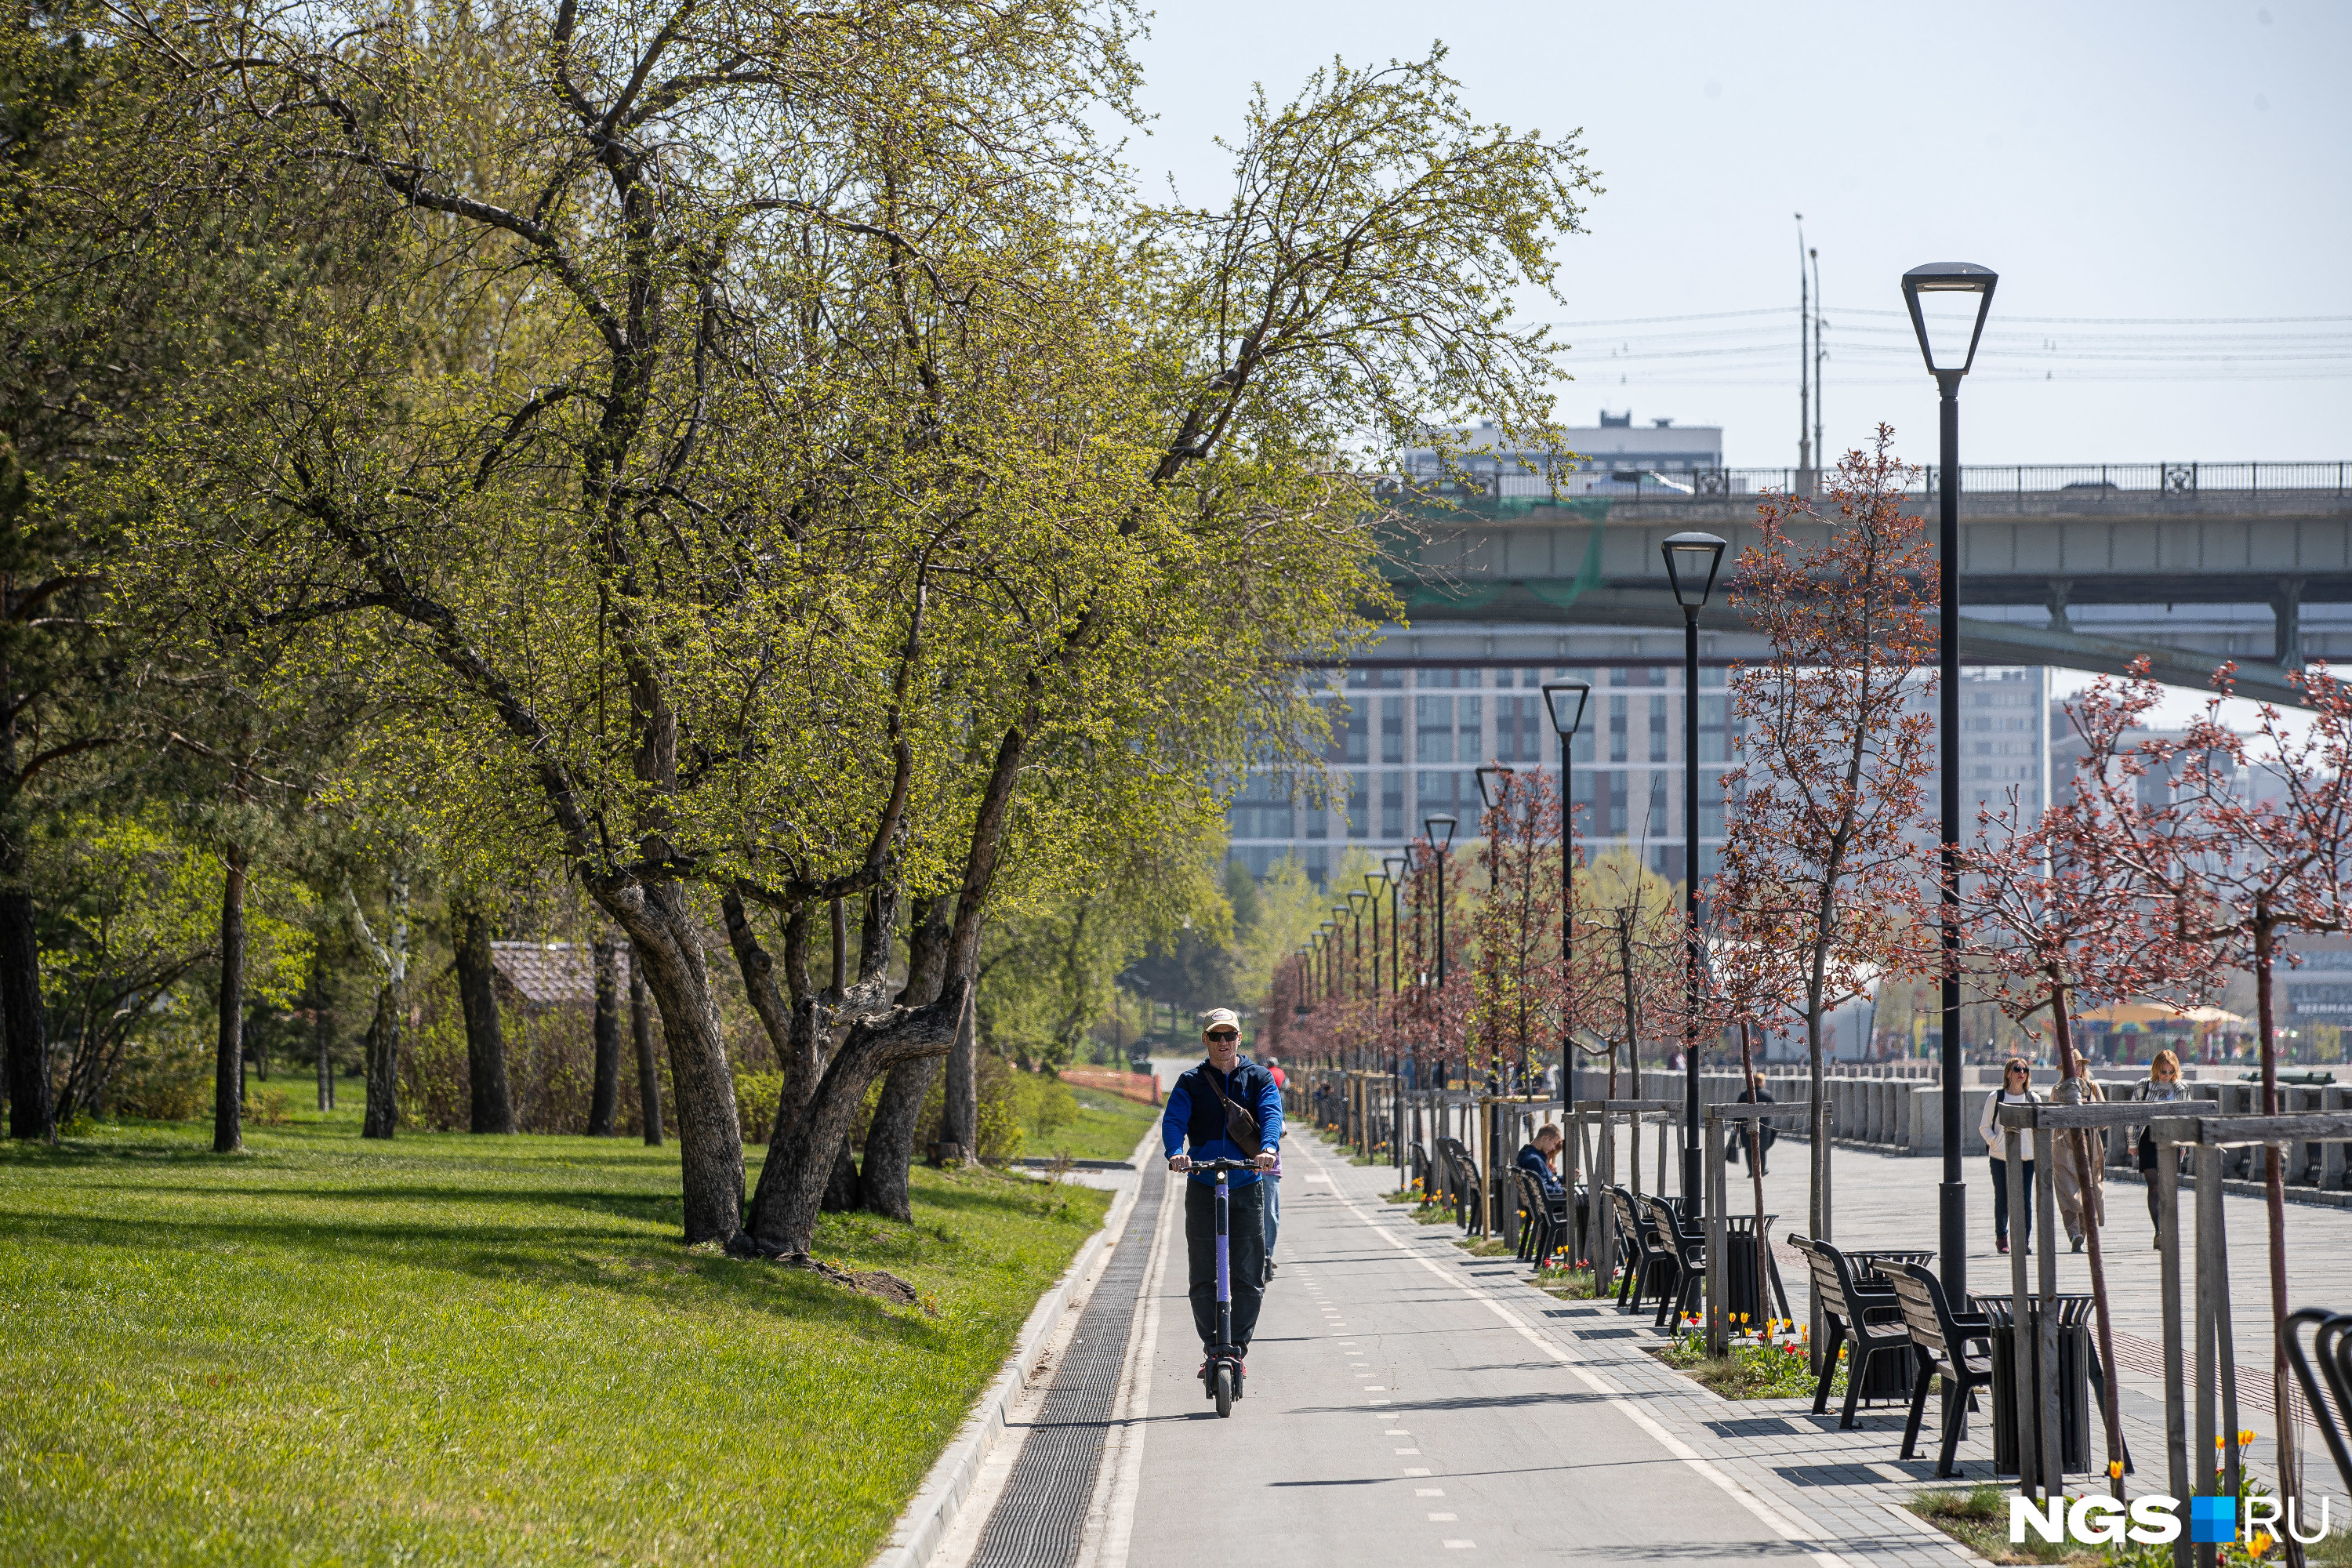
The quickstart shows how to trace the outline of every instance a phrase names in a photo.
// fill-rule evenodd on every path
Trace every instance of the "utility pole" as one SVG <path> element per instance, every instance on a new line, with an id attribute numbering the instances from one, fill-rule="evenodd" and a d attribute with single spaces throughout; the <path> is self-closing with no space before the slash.
<path id="1" fill-rule="evenodd" d="M 1823 466 L 1827 467 L 1827 448 L 1823 435 L 1823 405 L 1825 402 L 1825 385 L 1822 374 L 1824 354 L 1821 315 L 1822 298 L 1818 271 L 1818 250 L 1809 247 L 1807 255 L 1812 265 L 1811 289 L 1812 318 L 1812 417 L 1813 448 Z"/>
<path id="2" fill-rule="evenodd" d="M 1811 402 L 1811 350 L 1808 339 L 1811 317 L 1811 300 L 1805 263 L 1806 250 L 1801 226 L 1802 215 L 1799 212 L 1796 216 L 1800 250 L 1801 308 L 1800 314 L 1800 408 L 1799 473 L 1798 487 L 1801 491 L 1810 486 L 1813 459 Z"/>

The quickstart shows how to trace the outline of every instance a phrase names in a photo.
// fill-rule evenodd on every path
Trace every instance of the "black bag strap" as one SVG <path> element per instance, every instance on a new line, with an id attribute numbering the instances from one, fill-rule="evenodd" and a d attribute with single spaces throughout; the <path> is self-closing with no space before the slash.
<path id="1" fill-rule="evenodd" d="M 1247 1152 L 1255 1152 L 1259 1150 L 1260 1130 L 1255 1117 L 1245 1108 L 1228 1097 L 1215 1080 L 1214 1069 L 1204 1063 L 1200 1070 L 1200 1075 L 1220 1100 L 1223 1111 L 1228 1139 Z"/>

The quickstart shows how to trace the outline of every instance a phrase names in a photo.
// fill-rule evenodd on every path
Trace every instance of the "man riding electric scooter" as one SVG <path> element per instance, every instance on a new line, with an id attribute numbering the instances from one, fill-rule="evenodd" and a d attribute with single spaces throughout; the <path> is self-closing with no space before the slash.
<path id="1" fill-rule="evenodd" d="M 1201 1373 L 1205 1396 L 1217 1400 L 1221 1415 L 1243 1391 L 1245 1354 L 1260 1310 L 1266 1275 L 1262 1173 L 1276 1168 L 1283 1122 L 1279 1090 L 1265 1068 L 1240 1057 L 1238 1016 L 1227 1008 L 1208 1013 L 1202 1028 L 1208 1060 L 1181 1076 L 1169 1097 L 1162 1121 L 1163 1145 L 1172 1172 L 1192 1173 L 1184 1194 L 1191 1305 L 1205 1354 Z"/>

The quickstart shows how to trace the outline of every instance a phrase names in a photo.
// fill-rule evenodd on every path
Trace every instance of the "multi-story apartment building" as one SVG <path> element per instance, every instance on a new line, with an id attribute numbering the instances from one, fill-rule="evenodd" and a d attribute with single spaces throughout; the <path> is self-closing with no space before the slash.
<path id="1" fill-rule="evenodd" d="M 1500 625 L 1419 631 L 1394 629 L 1365 661 L 1309 676 L 1334 709 L 1325 803 L 1317 804 L 1304 781 L 1274 773 L 1254 776 L 1230 810 L 1231 855 L 1256 874 L 1291 855 L 1320 883 L 1351 845 L 1379 855 L 1420 836 L 1426 817 L 1443 812 L 1457 817 L 1459 838 L 1475 837 L 1479 806 L 1473 770 L 1487 761 L 1556 771 L 1559 752 L 1539 694 L 1544 681 L 1570 678 L 1590 681 L 1593 690 L 1575 744 L 1573 783 L 1580 834 L 1591 855 L 1631 847 L 1667 879 L 1680 881 L 1689 860 L 1683 834 L 1684 669 L 1678 634 Z M 1963 669 L 1961 736 L 1966 832 L 1973 836 L 1978 807 L 2004 808 L 2012 788 L 2030 821 L 2048 800 L 2048 752 L 2041 717 L 2049 699 L 2045 669 Z M 1699 689 L 1699 875 L 1715 873 L 1723 829 L 1722 774 L 1733 764 L 1736 743 L 1725 688 L 1728 662 L 1702 639 Z"/>

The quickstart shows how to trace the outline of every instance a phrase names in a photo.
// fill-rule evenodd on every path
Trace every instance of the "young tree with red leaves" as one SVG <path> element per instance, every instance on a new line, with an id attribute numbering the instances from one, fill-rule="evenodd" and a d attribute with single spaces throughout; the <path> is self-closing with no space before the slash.
<path id="1" fill-rule="evenodd" d="M 1569 1003 L 1577 1026 L 1603 1042 L 1598 1049 L 1578 1041 L 1578 1049 L 1607 1059 L 1609 1099 L 1619 1099 L 1619 1048 L 1630 1070 L 1639 1070 L 1639 1045 L 1647 1021 L 1668 1015 L 1680 1004 L 1684 957 L 1683 929 L 1673 887 L 1643 863 L 1637 852 L 1624 848 L 1603 854 L 1580 873 L 1575 889 L 1577 930 Z"/>
<path id="2" fill-rule="evenodd" d="M 2320 667 L 2289 675 L 2302 689 L 2313 721 L 2300 734 L 2291 732 L 2273 706 L 2261 705 L 2252 734 L 2241 734 L 2222 721 L 2222 703 L 2231 689 L 2234 665 L 2224 665 L 2214 677 L 2217 694 L 2178 744 L 2143 742 L 2130 768 L 2095 783 L 2111 799 L 2139 793 L 2138 775 L 2161 765 L 2173 775 L 2172 811 L 2117 822 L 2140 830 L 2117 834 L 2115 851 L 2128 858 L 2146 888 L 2182 909 L 2189 936 L 2210 944 L 2217 960 L 2252 970 L 2256 987 L 2263 1114 L 2279 1115 L 2273 983 L 2284 934 L 2341 931 L 2352 926 L 2346 885 L 2352 877 L 2352 688 Z M 2274 1319 L 2273 1370 L 2281 1491 L 2300 1496 L 2296 1443 L 2282 1327 L 2288 1313 L 2282 1157 L 2274 1144 L 2263 1152 L 2269 1276 Z M 2278 799 L 2261 799 L 2260 777 L 2276 784 Z M 2302 1554 L 2289 1538 L 2290 1563 Z"/>
<path id="3" fill-rule="evenodd" d="M 1934 884 L 1919 846 L 1924 780 L 1936 763 L 1931 721 L 1908 703 L 1918 675 L 1933 658 L 1937 571 L 1919 519 L 1902 514 L 1902 486 L 1912 470 L 1890 454 L 1892 429 L 1880 426 L 1870 452 L 1849 451 L 1830 490 L 1843 521 L 1825 518 L 1801 496 L 1774 496 L 1759 510 L 1760 542 L 1743 552 L 1731 584 L 1733 604 L 1772 645 L 1769 660 L 1734 672 L 1733 710 L 1743 724 L 1739 767 L 1726 778 L 1725 875 L 1742 889 L 1734 942 L 1794 955 L 1811 1071 L 1810 1226 L 1816 1237 L 1828 1240 L 1822 1026 L 1830 1009 L 1865 992 L 1879 973 L 1923 964 L 1929 925 L 1917 915 L 1921 888 Z M 1800 526 L 1822 531 L 1816 541 L 1791 532 Z"/>
<path id="4" fill-rule="evenodd" d="M 1960 855 L 1964 954 L 1992 983 L 1996 1005 L 2024 1026 L 2047 1014 L 2063 1079 L 2060 1103 L 2088 1103 L 2095 1095 L 2073 1039 L 2073 1009 L 2080 994 L 2119 998 L 2157 989 L 2190 966 L 2178 907 L 2142 881 L 2126 846 L 2167 833 L 2170 803 L 2141 801 L 2137 793 L 2077 788 L 2031 822 L 2014 789 L 2004 809 L 1982 814 L 1976 844 Z M 2064 710 L 2082 747 L 2077 768 L 2089 778 L 2137 777 L 2140 748 L 2130 739 L 2161 696 L 2154 683 L 2137 679 L 2119 688 L 2104 678 Z M 2087 1130 L 2058 1132 L 2056 1156 L 2082 1193 L 2084 1228 L 2102 1364 L 2116 1365 L 2102 1241 L 2097 1139 Z M 2113 1491 L 2122 1496 L 2118 1388 L 2109 1377 L 2102 1405 Z"/>
<path id="5" fill-rule="evenodd" d="M 1527 1078 L 1532 1063 L 1560 1033 L 1564 984 L 1559 956 L 1560 880 L 1558 865 L 1561 802 L 1549 774 L 1531 770 L 1503 773 L 1499 801 L 1482 814 L 1481 829 L 1487 841 L 1488 884 L 1471 922 L 1477 949 L 1473 1022 L 1488 1060 Z"/>

